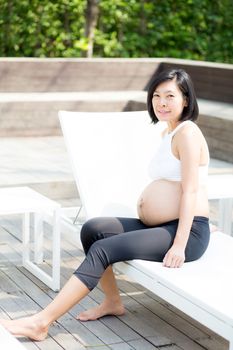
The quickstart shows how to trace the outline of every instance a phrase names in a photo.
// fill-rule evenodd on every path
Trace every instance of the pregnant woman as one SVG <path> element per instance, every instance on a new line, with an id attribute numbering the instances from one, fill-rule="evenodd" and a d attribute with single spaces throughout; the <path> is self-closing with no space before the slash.
<path id="1" fill-rule="evenodd" d="M 84 297 L 100 282 L 105 294 L 105 299 L 98 307 L 81 313 L 77 318 L 82 321 L 93 320 L 109 314 L 116 315 L 122 315 L 124 311 L 111 266 L 114 262 L 136 259 L 141 259 L 162 262 L 165 268 L 180 268 L 184 262 L 192 261 L 201 257 L 208 246 L 210 233 L 208 216 L 209 212 L 206 187 L 209 159 L 208 148 L 204 137 L 195 122 L 198 116 L 198 107 L 192 82 L 188 74 L 182 69 L 163 71 L 154 78 L 148 92 L 148 110 L 153 123 L 160 121 L 166 122 L 167 128 L 163 133 L 161 143 L 154 156 L 148 168 L 152 181 L 143 191 L 138 201 L 138 218 L 99 217 L 91 219 L 84 224 L 81 231 L 81 238 L 86 258 L 53 301 L 43 310 L 33 316 L 17 320 L 1 320 L 0 323 L 14 335 L 23 335 L 35 340 L 43 340 L 47 335 L 50 325 Z"/>

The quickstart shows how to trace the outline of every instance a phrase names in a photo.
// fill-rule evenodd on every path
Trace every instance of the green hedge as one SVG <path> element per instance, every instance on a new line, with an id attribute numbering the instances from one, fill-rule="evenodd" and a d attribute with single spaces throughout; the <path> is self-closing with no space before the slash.
<path id="1" fill-rule="evenodd" d="M 94 57 L 170 57 L 233 63 L 233 33 L 233 0 L 161 0 L 99 0 L 99 18 L 97 27 L 95 31 L 94 50 Z M 83 57 L 87 48 L 87 40 L 84 36 L 86 0 L 60 0 L 56 1 L 40 0 L 0 0 L 0 56 L 7 57 L 13 56 L 40 57 Z"/>

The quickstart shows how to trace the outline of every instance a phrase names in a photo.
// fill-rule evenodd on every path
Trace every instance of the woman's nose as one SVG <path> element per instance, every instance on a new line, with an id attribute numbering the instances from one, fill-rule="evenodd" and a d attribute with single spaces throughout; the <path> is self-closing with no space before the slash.
<path id="1" fill-rule="evenodd" d="M 166 106 L 166 99 L 162 98 L 159 100 L 159 104 L 162 106 Z"/>

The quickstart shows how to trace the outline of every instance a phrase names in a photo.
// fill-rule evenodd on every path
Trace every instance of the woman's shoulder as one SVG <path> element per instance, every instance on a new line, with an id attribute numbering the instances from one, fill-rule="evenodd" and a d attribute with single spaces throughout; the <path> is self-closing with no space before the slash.
<path id="1" fill-rule="evenodd" d="M 202 132 L 200 128 L 197 124 L 190 120 L 189 121 L 188 120 L 182 128 L 181 127 L 177 134 L 181 135 L 179 136 L 184 136 L 184 135 L 188 136 L 199 137 L 204 137 Z"/>
<path id="2" fill-rule="evenodd" d="M 193 147 L 193 146 L 197 147 L 199 144 L 200 148 L 204 141 L 205 143 L 205 138 L 203 135 L 201 130 L 197 124 L 191 121 L 184 123 L 184 125 L 178 131 L 175 135 L 174 142 L 175 140 L 175 145 L 179 148 Z"/>

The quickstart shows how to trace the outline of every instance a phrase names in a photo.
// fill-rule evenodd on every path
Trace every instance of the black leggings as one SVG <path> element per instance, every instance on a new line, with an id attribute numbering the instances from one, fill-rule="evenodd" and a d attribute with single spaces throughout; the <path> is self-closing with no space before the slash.
<path id="1" fill-rule="evenodd" d="M 167 222 L 158 226 L 149 227 L 142 223 L 139 219 L 133 218 L 100 217 L 91 219 L 84 224 L 81 231 L 81 239 L 86 257 L 74 274 L 91 290 L 95 287 L 107 267 L 115 262 L 137 259 L 162 262 L 166 253 L 172 245 L 176 232 L 178 224 L 178 219 Z M 201 257 L 208 245 L 210 235 L 208 218 L 200 216 L 195 216 L 193 222 L 185 251 L 185 262 L 193 261 Z"/>

